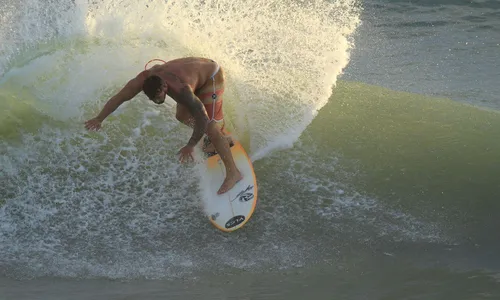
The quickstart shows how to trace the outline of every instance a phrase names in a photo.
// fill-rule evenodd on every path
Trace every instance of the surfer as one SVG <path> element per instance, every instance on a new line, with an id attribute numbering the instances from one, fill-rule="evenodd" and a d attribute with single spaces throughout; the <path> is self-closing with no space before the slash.
<path id="1" fill-rule="evenodd" d="M 177 102 L 176 109 L 176 119 L 194 129 L 193 133 L 186 146 L 179 150 L 179 159 L 181 163 L 192 160 L 194 148 L 206 132 L 211 143 L 203 150 L 210 153 L 215 149 L 221 157 L 226 169 L 226 177 L 217 194 L 224 194 L 243 178 L 234 161 L 229 144 L 230 137 L 225 136 L 223 132 L 224 122 L 222 107 L 223 95 L 225 85 L 223 70 L 215 61 L 203 58 L 188 57 L 172 60 L 152 67 L 141 72 L 134 78 L 128 81 L 124 87 L 107 101 L 100 113 L 96 117 L 85 122 L 85 127 L 89 130 L 99 130 L 104 119 L 118 108 L 123 103 L 135 97 L 142 90 L 150 100 L 157 104 L 163 104 L 167 95 Z"/>

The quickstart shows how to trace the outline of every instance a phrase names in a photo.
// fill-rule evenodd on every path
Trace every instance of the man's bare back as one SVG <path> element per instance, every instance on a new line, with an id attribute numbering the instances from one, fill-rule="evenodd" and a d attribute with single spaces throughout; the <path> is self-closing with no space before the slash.
<path id="1" fill-rule="evenodd" d="M 213 73 L 215 67 L 215 63 L 213 60 L 202 58 L 191 57 L 187 58 L 182 58 L 169 61 L 161 65 L 156 65 L 146 71 L 148 76 L 156 75 L 164 79 L 171 88 L 178 90 L 185 84 L 189 85 L 193 91 L 195 91 L 201 88 L 205 85 Z"/>

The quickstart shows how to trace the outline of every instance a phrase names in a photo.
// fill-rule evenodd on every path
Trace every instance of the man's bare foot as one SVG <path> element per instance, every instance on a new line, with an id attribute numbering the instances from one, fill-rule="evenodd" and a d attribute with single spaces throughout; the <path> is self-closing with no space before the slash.
<path id="1" fill-rule="evenodd" d="M 236 183 L 240 181 L 243 177 L 239 171 L 238 171 L 233 174 L 228 174 L 225 179 L 223 183 L 217 193 L 219 195 L 224 193 L 228 191 L 232 188 L 233 188 Z"/>
<path id="2" fill-rule="evenodd" d="M 216 152 L 215 145 L 214 147 L 213 143 L 209 142 L 207 146 L 203 147 L 203 151 L 206 153 L 209 153 Z M 228 143 L 231 145 L 232 141 L 232 138 L 228 136 L 226 137 L 225 137 Z"/>

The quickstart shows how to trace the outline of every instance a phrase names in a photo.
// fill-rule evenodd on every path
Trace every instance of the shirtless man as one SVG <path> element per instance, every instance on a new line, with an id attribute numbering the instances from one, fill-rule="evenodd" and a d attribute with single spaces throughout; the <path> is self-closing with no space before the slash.
<path id="1" fill-rule="evenodd" d="M 227 139 L 222 132 L 223 123 L 222 96 L 224 89 L 224 73 L 218 64 L 211 59 L 189 57 L 172 60 L 144 70 L 131 80 L 115 95 L 108 100 L 98 116 L 85 122 L 85 127 L 89 130 L 99 130 L 104 119 L 113 112 L 123 103 L 135 97 L 142 90 L 155 104 L 163 104 L 167 95 L 177 102 L 176 111 L 176 118 L 181 122 L 193 128 L 193 133 L 188 143 L 179 151 L 181 163 L 193 159 L 193 150 L 202 137 L 206 133 L 214 147 L 221 157 L 226 169 L 226 177 L 217 194 L 223 194 L 232 188 L 242 177 L 234 162 Z"/>

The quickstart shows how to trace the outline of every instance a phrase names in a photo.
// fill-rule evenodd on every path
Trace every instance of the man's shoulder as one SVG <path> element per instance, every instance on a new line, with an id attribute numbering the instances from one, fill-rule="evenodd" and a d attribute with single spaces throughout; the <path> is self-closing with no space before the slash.
<path id="1" fill-rule="evenodd" d="M 135 79 L 141 80 L 143 81 L 151 75 L 151 71 L 148 69 L 149 70 L 144 70 L 140 72 L 136 75 Z"/>

